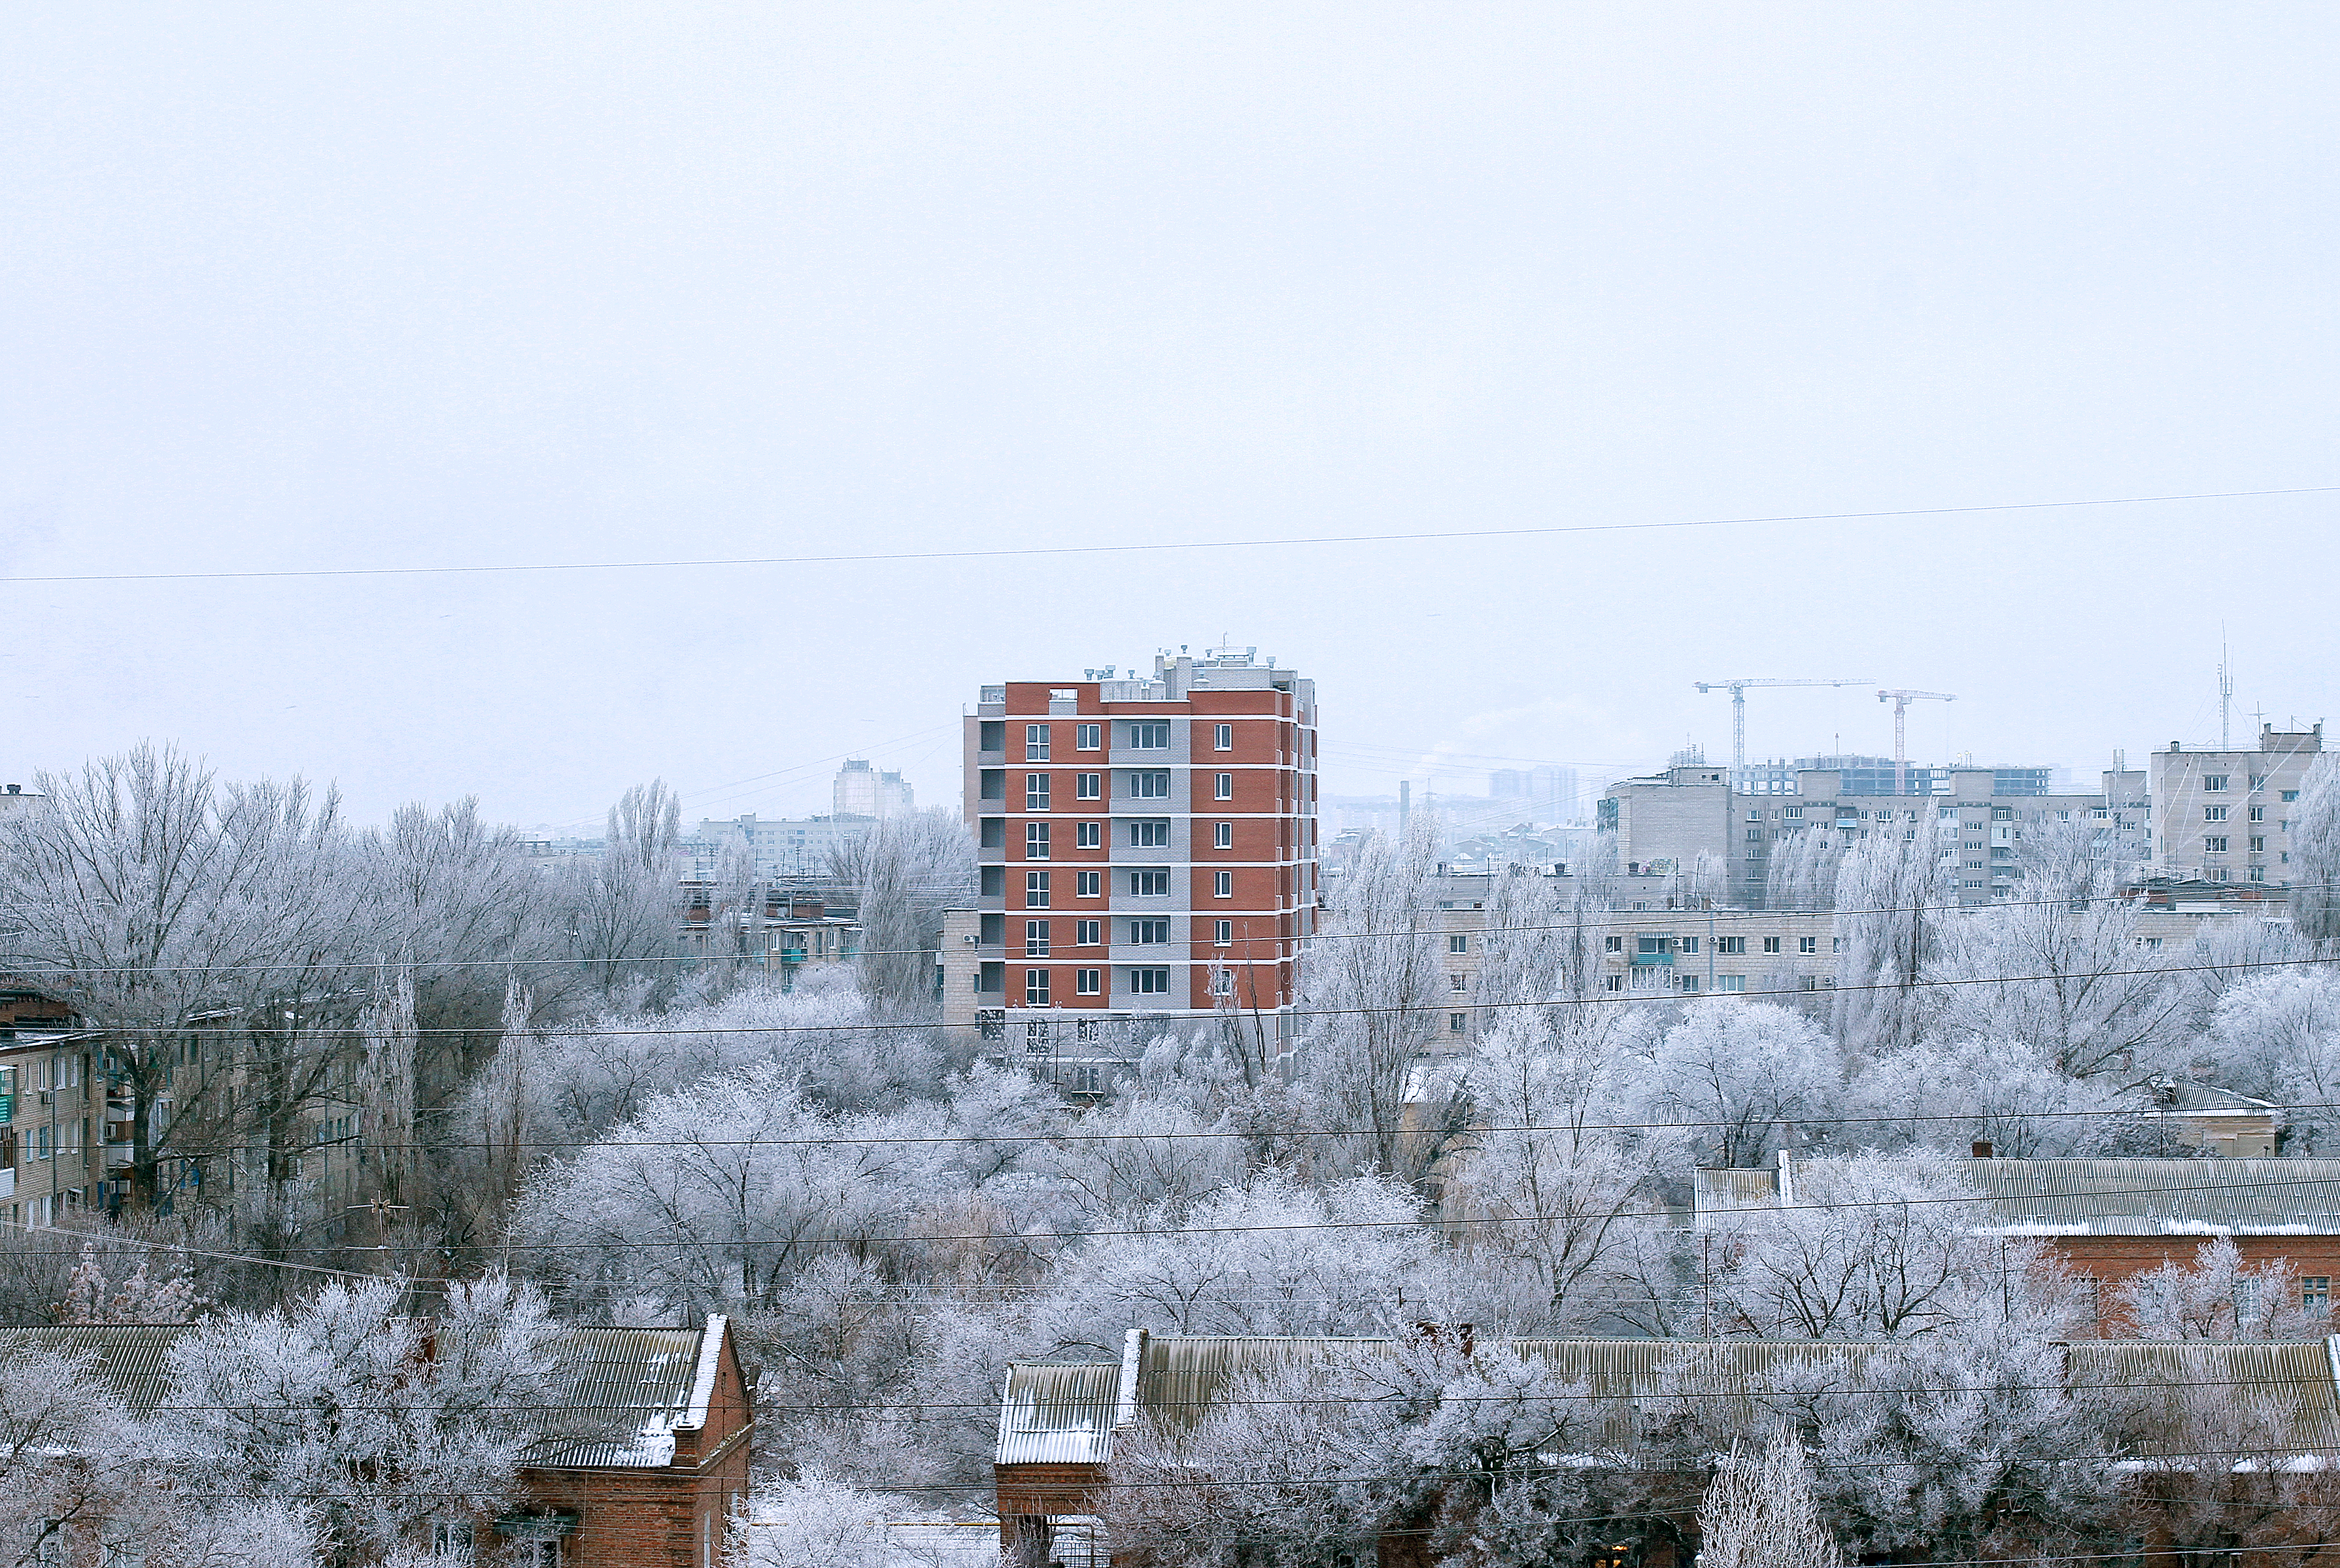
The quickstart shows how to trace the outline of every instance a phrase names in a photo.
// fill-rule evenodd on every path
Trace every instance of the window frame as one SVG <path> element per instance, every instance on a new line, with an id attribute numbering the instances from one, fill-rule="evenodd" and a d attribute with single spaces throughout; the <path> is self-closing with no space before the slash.
<path id="1" fill-rule="evenodd" d="M 1049 760 L 1050 746 L 1050 727 L 1045 723 L 1027 723 L 1026 727 L 1025 752 L 1024 760 L 1027 762 L 1044 762 Z"/>

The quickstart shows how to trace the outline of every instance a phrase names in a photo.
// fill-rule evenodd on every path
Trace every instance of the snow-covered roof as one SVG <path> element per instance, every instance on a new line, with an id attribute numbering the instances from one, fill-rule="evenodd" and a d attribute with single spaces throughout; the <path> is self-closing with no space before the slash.
<path id="1" fill-rule="evenodd" d="M 562 1367 L 579 1377 L 563 1409 L 568 1435 L 558 1434 L 531 1464 L 540 1467 L 662 1467 L 673 1462 L 675 1430 L 705 1424 L 725 1325 L 719 1315 L 703 1326 L 684 1329 L 580 1328 L 564 1331 L 554 1343 Z M 169 1390 L 168 1358 L 171 1346 L 188 1325 L 63 1325 L 8 1329 L 4 1335 L 14 1345 L 91 1360 L 92 1369 L 134 1414 L 144 1414 L 163 1404 Z"/>
<path id="2" fill-rule="evenodd" d="M 2048 1236 L 2171 1236 L 2340 1235 L 2340 1159 L 2276 1158 L 2092 1158 L 2018 1159 L 1984 1157 L 1958 1162 L 1960 1174 L 1978 1193 L 1977 1227 L 1993 1234 Z M 1700 1219 L 1732 1211 L 1768 1206 L 1778 1200 L 1775 1170 L 1710 1170 L 1695 1172 L 1695 1205 Z"/>
<path id="3" fill-rule="evenodd" d="M 998 1464 L 1102 1464 L 1109 1461 L 1122 1376 L 1120 1363 L 1084 1364 L 1011 1365 L 1003 1393 L 996 1459 Z"/>

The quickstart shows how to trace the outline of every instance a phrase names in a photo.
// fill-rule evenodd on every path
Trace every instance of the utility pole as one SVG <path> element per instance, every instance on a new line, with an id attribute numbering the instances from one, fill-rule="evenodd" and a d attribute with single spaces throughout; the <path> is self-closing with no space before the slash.
<path id="1" fill-rule="evenodd" d="M 1745 718 L 1745 691 L 1750 687 L 1845 687 L 1869 684 L 1869 678 L 1833 680 L 1757 679 L 1750 678 L 1693 683 L 1700 694 L 1716 690 L 1729 690 L 1733 706 L 1733 786 L 1737 787 L 1746 767 Z"/>
<path id="2" fill-rule="evenodd" d="M 1906 762 L 1905 725 L 1906 709 L 1910 701 L 1919 700 L 1956 700 L 1953 695 L 1908 690 L 1879 690 L 1877 694 L 1879 701 L 1894 701 L 1894 750 L 1896 795 L 1909 794 Z"/>
<path id="3" fill-rule="evenodd" d="M 2234 690 L 2229 652 L 2222 624 L 2222 645 L 2218 676 L 2220 711 L 2220 751 L 2230 750 L 2229 710 Z"/>

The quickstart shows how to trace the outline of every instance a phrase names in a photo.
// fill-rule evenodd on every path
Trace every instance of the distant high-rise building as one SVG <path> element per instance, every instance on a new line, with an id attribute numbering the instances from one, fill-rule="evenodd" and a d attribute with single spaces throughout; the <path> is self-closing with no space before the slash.
<path id="1" fill-rule="evenodd" d="M 1529 819 L 1540 823 L 1565 824 L 1574 820 L 1580 809 L 1580 786 L 1576 769 L 1556 765 L 1540 765 L 1529 769 L 1499 769 L 1490 773 L 1488 793 L 1492 799 L 1522 801 Z"/>
<path id="2" fill-rule="evenodd" d="M 979 927 L 963 985 L 946 976 L 946 1017 L 971 1003 L 1029 1050 L 1049 1050 L 1060 1027 L 1080 1040 L 1099 1039 L 1100 1028 L 1164 1016 L 1237 1013 L 1279 1038 L 1291 1033 L 1301 943 L 1312 934 L 1318 895 L 1314 683 L 1240 649 L 1160 658 L 1152 678 L 987 685 L 967 726 L 965 814 L 977 839 Z"/>
<path id="3" fill-rule="evenodd" d="M 2150 801 L 2154 818 L 2153 857 L 2165 874 L 2211 880 L 2288 885 L 2293 878 L 2291 822 L 2307 772 L 2323 751 L 2322 721 L 2305 730 L 2279 731 L 2263 722 L 2256 749 L 2188 749 L 2177 742 L 2150 755 Z"/>
<path id="4" fill-rule="evenodd" d="M 839 769 L 833 784 L 833 810 L 837 816 L 884 819 L 907 814 L 914 809 L 914 791 L 898 772 L 875 770 L 867 759 L 849 759 Z"/>

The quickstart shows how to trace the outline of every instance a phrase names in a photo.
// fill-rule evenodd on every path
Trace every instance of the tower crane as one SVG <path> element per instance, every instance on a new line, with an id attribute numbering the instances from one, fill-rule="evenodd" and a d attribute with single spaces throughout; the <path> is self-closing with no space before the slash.
<path id="1" fill-rule="evenodd" d="M 1746 765 L 1745 730 L 1745 690 L 1750 687 L 1846 687 L 1869 684 L 1869 677 L 1841 680 L 1743 679 L 1693 683 L 1701 694 L 1716 690 L 1729 690 L 1733 705 L 1733 784 L 1737 786 Z"/>
<path id="2" fill-rule="evenodd" d="M 1905 716 L 1909 701 L 1920 700 L 1957 700 L 1953 695 L 1909 690 L 1879 690 L 1877 695 L 1880 702 L 1890 700 L 1894 702 L 1894 739 L 1895 786 L 1897 793 L 1908 794 L 1905 760 Z"/>

